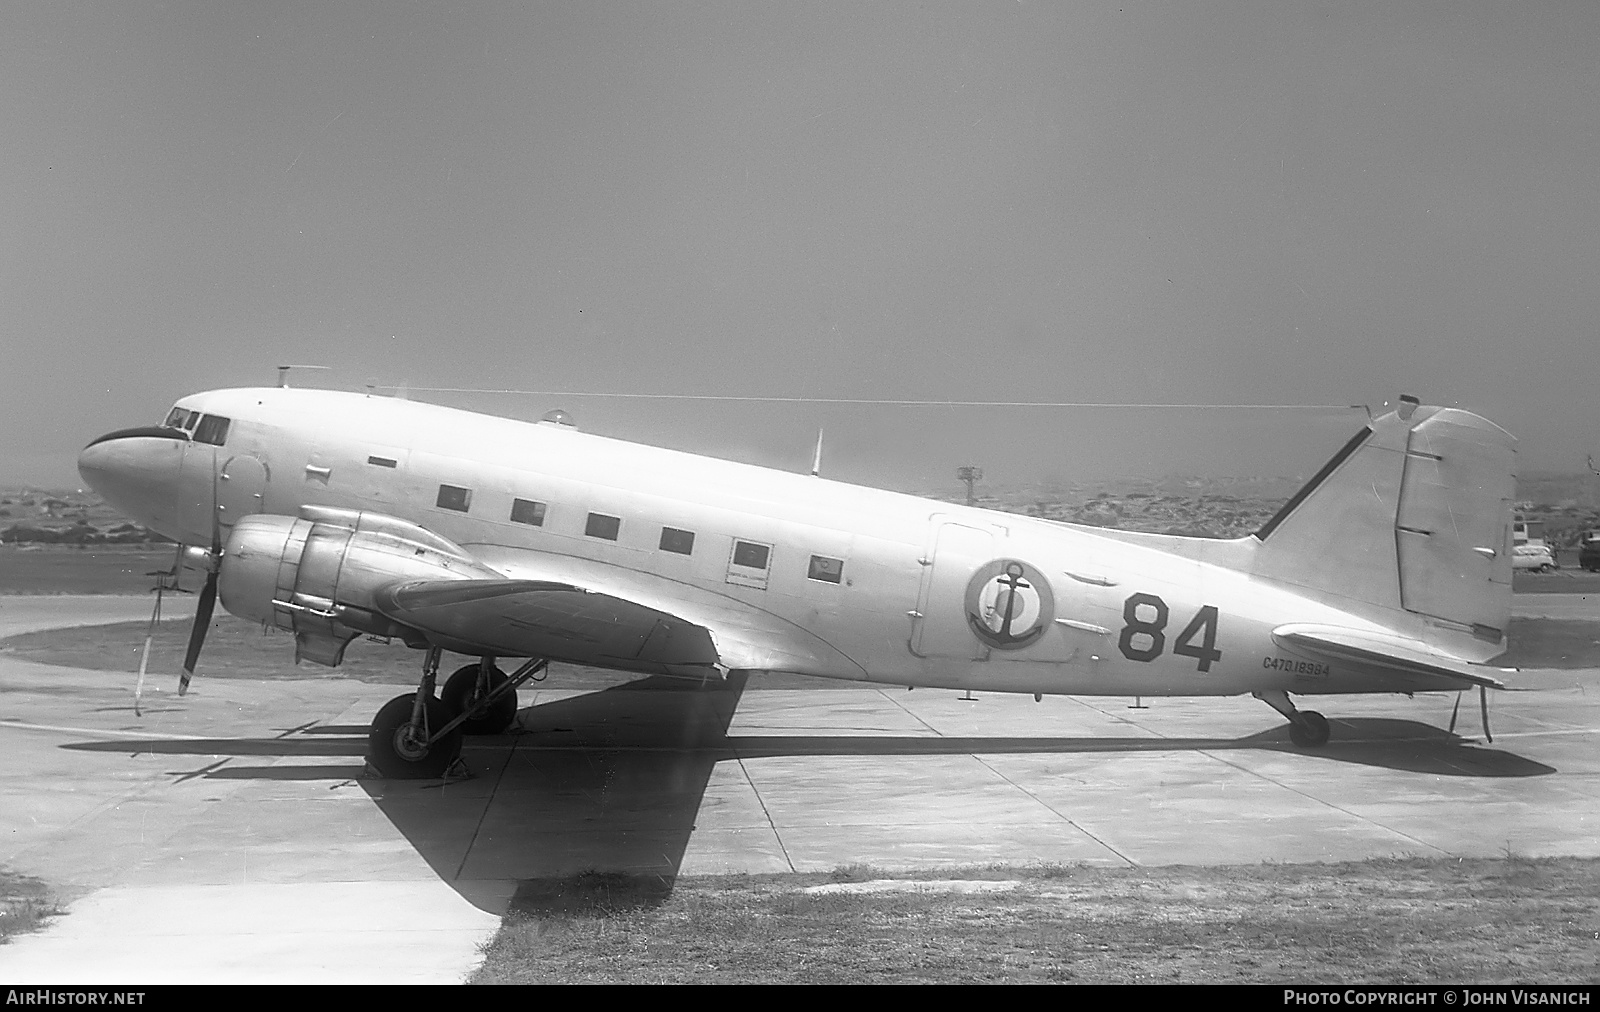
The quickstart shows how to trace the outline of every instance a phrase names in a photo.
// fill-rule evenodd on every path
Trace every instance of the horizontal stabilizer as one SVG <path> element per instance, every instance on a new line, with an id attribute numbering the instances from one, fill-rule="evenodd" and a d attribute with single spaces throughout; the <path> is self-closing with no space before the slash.
<path id="1" fill-rule="evenodd" d="M 527 580 L 404 581 L 374 594 L 375 606 L 390 619 L 423 631 L 438 645 L 471 653 L 535 657 L 649 673 L 704 674 L 712 672 L 720 661 L 707 629 L 639 603 L 561 583 Z"/>
<path id="2" fill-rule="evenodd" d="M 1499 689 L 1507 688 L 1502 682 L 1483 673 L 1483 668 L 1459 659 L 1431 651 L 1424 642 L 1412 639 L 1335 626 L 1295 623 L 1276 627 L 1272 634 L 1273 641 L 1283 648 L 1316 655 L 1330 660 L 1349 662 L 1384 669 L 1422 683 L 1418 689 L 1457 690 L 1463 688 L 1462 682 Z"/>

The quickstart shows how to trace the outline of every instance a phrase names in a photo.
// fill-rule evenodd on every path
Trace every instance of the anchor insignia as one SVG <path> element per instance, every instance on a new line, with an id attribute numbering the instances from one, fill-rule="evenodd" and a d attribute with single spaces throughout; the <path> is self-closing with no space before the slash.
<path id="1" fill-rule="evenodd" d="M 1037 570 L 1018 560 L 1005 559 L 992 562 L 980 568 L 969 583 L 966 599 L 966 614 L 973 633 L 981 640 L 992 647 L 1009 650 L 1025 648 L 1042 637 L 1053 617 L 1053 598 L 1048 583 Z"/>

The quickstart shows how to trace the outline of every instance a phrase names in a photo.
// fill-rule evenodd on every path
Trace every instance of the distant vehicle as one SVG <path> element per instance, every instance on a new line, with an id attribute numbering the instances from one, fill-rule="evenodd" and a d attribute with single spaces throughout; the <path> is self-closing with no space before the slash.
<path id="1" fill-rule="evenodd" d="M 1579 560 L 1580 567 L 1586 571 L 1600 571 L 1600 529 L 1591 529 L 1584 532 L 1580 543 Z"/>
<path id="2" fill-rule="evenodd" d="M 1514 515 L 1513 530 L 1513 546 L 1532 545 L 1547 545 L 1543 521 L 1526 519 L 1523 514 L 1518 513 Z"/>
<path id="3" fill-rule="evenodd" d="M 1550 547 L 1543 543 L 1532 544 L 1526 543 L 1514 546 L 1513 563 L 1513 570 L 1532 570 L 1538 572 L 1546 572 L 1559 568 Z"/>

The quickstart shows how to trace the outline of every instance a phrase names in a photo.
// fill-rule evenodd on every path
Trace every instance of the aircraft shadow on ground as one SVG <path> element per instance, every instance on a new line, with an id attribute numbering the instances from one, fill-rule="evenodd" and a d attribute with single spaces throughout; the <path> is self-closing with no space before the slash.
<path id="1" fill-rule="evenodd" d="M 362 777 L 363 763 L 243 765 L 235 762 L 172 773 L 178 779 L 355 780 L 442 879 L 478 905 L 502 911 L 503 899 L 484 902 L 473 883 L 518 881 L 511 909 L 544 912 L 626 908 L 663 902 L 670 894 L 718 762 L 794 756 L 903 756 L 1278 751 L 1310 758 L 1433 775 L 1494 778 L 1538 776 L 1557 772 L 1553 767 L 1415 721 L 1385 718 L 1335 719 L 1333 741 L 1311 752 L 1289 742 L 1286 725 L 1243 737 L 978 737 L 727 734 L 745 684 L 737 674 L 722 685 L 690 686 L 673 679 L 649 679 L 525 708 L 515 735 L 469 740 L 462 756 L 475 777 L 461 782 L 397 781 Z M 75 750 L 242 758 L 364 755 L 365 726 L 316 727 L 274 738 L 94 741 L 62 745 Z"/>

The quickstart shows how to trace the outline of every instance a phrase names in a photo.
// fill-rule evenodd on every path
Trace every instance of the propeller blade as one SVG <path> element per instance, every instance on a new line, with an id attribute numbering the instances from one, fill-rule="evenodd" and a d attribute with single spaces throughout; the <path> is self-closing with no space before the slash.
<path id="1" fill-rule="evenodd" d="M 210 624 L 217 593 L 218 576 L 216 572 L 209 572 L 198 600 L 194 624 L 192 628 L 179 685 L 179 696 L 184 695 L 192 678 L 198 657 Z"/>
<path id="2" fill-rule="evenodd" d="M 179 683 L 178 696 L 185 695 L 194 673 L 196 663 L 212 618 L 218 587 L 218 577 L 223 547 L 217 484 L 218 479 L 215 455 L 213 450 L 212 485 L 212 538 L 210 550 L 210 566 L 198 601 L 194 624 L 192 628 Z"/>

